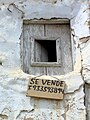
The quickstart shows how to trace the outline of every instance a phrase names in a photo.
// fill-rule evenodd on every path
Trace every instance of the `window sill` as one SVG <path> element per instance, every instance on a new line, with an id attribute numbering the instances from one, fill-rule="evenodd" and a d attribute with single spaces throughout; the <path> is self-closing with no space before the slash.
<path id="1" fill-rule="evenodd" d="M 57 62 L 35 62 L 31 63 L 31 67 L 32 66 L 36 67 L 34 66 L 39 67 L 45 67 L 43 66 L 48 67 L 57 67 L 55 66 L 60 67 L 61 65 L 61 64 Z"/>

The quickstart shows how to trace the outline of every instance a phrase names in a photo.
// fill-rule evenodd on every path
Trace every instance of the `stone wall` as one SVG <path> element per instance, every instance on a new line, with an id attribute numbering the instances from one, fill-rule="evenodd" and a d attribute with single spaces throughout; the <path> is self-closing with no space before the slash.
<path id="1" fill-rule="evenodd" d="M 90 56 L 90 51 L 89 53 L 90 45 L 90 32 L 89 28 L 90 28 L 89 13 L 90 8 L 88 0 L 87 1 L 83 0 L 77 0 L 79 1 L 73 0 L 18 0 L 0 0 L 0 119 L 9 120 L 33 120 L 31 119 L 38 120 L 86 120 L 86 111 L 84 103 L 84 96 L 86 96 L 85 98 L 87 110 L 87 120 L 89 120 L 90 118 L 89 111 L 90 101 L 89 90 L 90 92 L 89 86 L 90 82 L 89 77 L 90 79 L 90 60 L 89 62 Z M 70 20 L 71 28 L 71 34 L 73 53 L 73 61 L 74 69 L 72 72 L 62 76 L 57 76 L 62 79 L 66 82 L 66 86 L 64 100 L 60 101 L 40 99 L 34 98 L 30 98 L 26 97 L 25 93 L 27 89 L 28 79 L 30 75 L 29 75 L 25 73 L 21 70 L 22 63 L 20 57 L 22 55 L 20 49 L 21 45 L 20 45 L 22 30 L 23 32 L 23 20 L 36 19 L 41 19 L 62 18 L 66 18 Z M 84 85 L 86 86 L 85 89 L 86 93 L 84 95 Z"/>

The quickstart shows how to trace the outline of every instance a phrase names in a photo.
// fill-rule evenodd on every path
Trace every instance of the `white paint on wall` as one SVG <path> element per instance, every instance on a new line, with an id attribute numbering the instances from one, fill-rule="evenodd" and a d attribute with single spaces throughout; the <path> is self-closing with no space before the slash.
<path id="1" fill-rule="evenodd" d="M 83 42 L 81 47 L 80 48 L 81 43 L 79 41 L 80 38 L 85 37 L 90 35 L 89 30 L 87 23 L 88 15 L 88 5 L 87 1 L 80 1 L 62 0 L 64 1 L 58 0 L 57 1 L 53 0 L 40 1 L 34 0 L 33 1 L 27 0 L 19 0 L 21 1 L 15 0 L 0 0 L 0 64 L 0 77 L 0 120 L 4 117 L 9 120 L 19 120 L 29 118 L 34 118 L 34 120 L 59 120 L 57 119 L 64 120 L 73 120 L 71 119 L 78 120 L 84 120 L 86 119 L 85 114 L 84 97 L 83 86 L 84 82 L 80 73 L 81 68 L 82 70 L 82 64 L 84 68 L 87 67 L 83 71 L 85 82 L 87 80 L 89 84 L 90 73 L 88 69 L 89 69 L 89 60 L 90 56 L 89 51 L 89 42 L 83 44 Z M 73 37 L 75 43 L 77 40 L 76 47 L 76 51 L 74 51 L 75 55 L 74 54 L 75 62 L 75 71 L 64 76 L 62 78 L 66 80 L 66 84 L 67 84 L 66 90 L 65 97 L 63 101 L 55 101 L 42 99 L 28 98 L 25 96 L 25 92 L 27 88 L 28 78 L 29 75 L 27 75 L 21 71 L 20 49 L 20 37 L 22 33 L 23 27 L 22 22 L 23 24 L 23 19 L 33 19 L 35 18 L 39 19 L 42 18 L 46 19 L 57 18 L 66 18 L 70 19 L 71 23 L 71 28 L 74 32 L 74 39 Z M 83 49 L 82 46 L 86 46 Z M 83 58 L 83 62 L 81 62 L 82 60 Z M 81 59 L 80 57 L 81 54 Z"/>

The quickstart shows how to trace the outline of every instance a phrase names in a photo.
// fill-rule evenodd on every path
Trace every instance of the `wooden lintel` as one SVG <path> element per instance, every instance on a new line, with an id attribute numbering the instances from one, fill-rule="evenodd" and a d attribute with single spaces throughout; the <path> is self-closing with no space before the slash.
<path id="1" fill-rule="evenodd" d="M 32 20 L 28 19 L 24 19 L 23 23 L 26 24 L 69 24 L 70 23 L 69 19 L 39 19 L 41 20 L 37 19 L 30 19 Z"/>

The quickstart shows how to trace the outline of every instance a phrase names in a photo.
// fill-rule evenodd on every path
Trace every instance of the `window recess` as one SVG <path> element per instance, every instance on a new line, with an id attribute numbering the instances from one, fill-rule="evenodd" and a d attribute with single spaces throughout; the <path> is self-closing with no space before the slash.
<path id="1" fill-rule="evenodd" d="M 61 66 L 61 58 L 60 54 L 61 56 L 60 51 L 60 38 L 56 38 L 42 37 L 44 38 L 40 37 L 42 38 L 36 37 L 31 37 L 31 65 L 34 66 Z"/>

